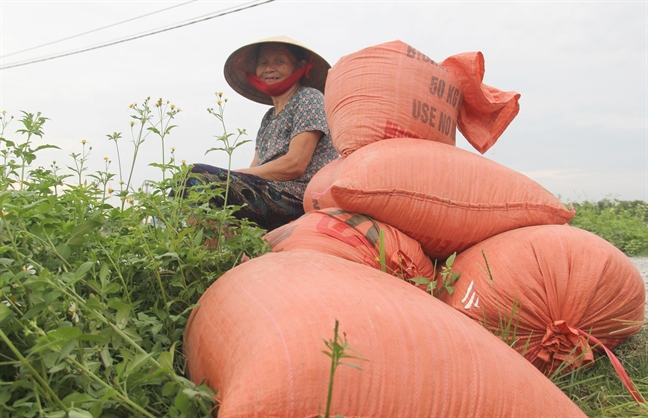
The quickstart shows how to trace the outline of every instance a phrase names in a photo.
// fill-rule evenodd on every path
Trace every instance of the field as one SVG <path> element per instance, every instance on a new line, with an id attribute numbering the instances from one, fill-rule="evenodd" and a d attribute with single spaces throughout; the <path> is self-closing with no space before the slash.
<path id="1" fill-rule="evenodd" d="M 576 210 L 576 215 L 571 224 L 594 233 L 606 239 L 629 256 L 648 256 L 648 202 L 642 201 L 601 200 L 597 202 L 587 202 L 571 203 Z"/>
<path id="2" fill-rule="evenodd" d="M 191 191 L 181 188 L 189 167 L 177 163 L 165 147 L 165 138 L 171 133 L 176 109 L 161 99 L 153 104 L 148 100 L 130 108 L 135 135 L 130 164 L 121 164 L 125 144 L 119 132 L 107 135 L 116 145 L 117 169 L 112 173 L 107 159 L 105 167 L 92 172 L 86 165 L 89 148 L 82 142 L 80 153 L 72 154 L 68 169 L 37 167 L 37 156 L 52 145 L 36 145 L 35 139 L 44 137 L 45 116 L 25 112 L 16 121 L 1 113 L 0 133 L 0 283 L 0 417 L 189 417 L 210 415 L 213 392 L 205 386 L 196 386 L 185 377 L 181 345 L 188 315 L 202 293 L 211 283 L 246 257 L 254 257 L 269 250 L 261 237 L 265 231 L 232 215 L 236 208 L 211 209 L 208 200 L 218 195 L 227 196 L 227 188 L 195 187 Z M 579 212 L 573 224 L 602 236 L 630 255 L 648 255 L 648 202 L 601 201 L 573 204 Z M 633 402 L 619 382 L 608 360 L 601 355 L 592 368 L 552 377 L 590 416 L 648 416 L 648 409 Z M 644 396 L 648 397 L 648 333 L 646 329 L 617 350 L 618 356 Z M 138 156 L 138 148 L 148 133 L 160 143 L 162 160 L 152 163 L 161 171 L 161 180 L 148 182 L 145 191 L 132 186 L 131 180 Z M 227 132 L 224 123 L 215 148 L 231 155 L 242 142 L 243 131 Z M 221 100 L 211 112 L 220 124 L 224 121 Z"/>

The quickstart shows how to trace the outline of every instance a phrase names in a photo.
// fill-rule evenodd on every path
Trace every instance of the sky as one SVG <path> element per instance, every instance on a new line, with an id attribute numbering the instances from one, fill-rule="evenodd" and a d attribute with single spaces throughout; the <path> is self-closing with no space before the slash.
<path id="1" fill-rule="evenodd" d="M 268 36 L 285 35 L 302 41 L 334 65 L 343 56 L 374 45 L 398 39 L 409 44 L 437 61 L 461 52 L 482 51 L 486 64 L 484 83 L 521 94 L 519 114 L 485 157 L 528 176 L 564 201 L 612 199 L 648 201 L 648 1 L 582 2 L 298 1 L 278 0 L 259 6 L 167 32 L 71 56 L 0 71 L 0 109 L 19 118 L 22 110 L 47 116 L 43 138 L 35 143 L 51 143 L 62 149 L 43 151 L 34 165 L 72 165 L 71 153 L 80 153 L 82 139 L 93 147 L 87 161 L 91 171 L 102 169 L 104 156 L 112 160 L 111 171 L 117 172 L 115 146 L 105 136 L 115 131 L 122 132 L 121 152 L 125 171 L 132 151 L 129 123 L 132 103 L 141 103 L 147 96 L 171 101 L 182 110 L 175 118 L 176 127 L 166 141 L 167 149 L 174 146 L 176 160 L 226 166 L 226 154 L 204 151 L 217 145 L 215 137 L 223 133 L 217 120 L 205 110 L 216 105 L 216 91 L 226 96 L 225 120 L 229 130 L 247 129 L 247 139 L 254 140 L 262 116 L 268 108 L 237 95 L 224 81 L 223 66 L 229 54 L 241 46 Z M 249 2 L 197 0 L 166 11 L 27 52 L 6 56 L 15 52 L 179 4 L 185 1 L 0 1 L 0 66 L 80 49 L 148 31 Z M 161 161 L 160 141 L 148 136 L 135 166 L 134 184 L 161 177 L 159 170 L 147 164 Z M 247 143 L 234 153 L 233 168 L 248 166 L 253 156 L 253 143 Z M 23 142 L 15 122 L 8 126 L 5 137 Z M 457 132 L 457 147 L 476 152 Z"/>

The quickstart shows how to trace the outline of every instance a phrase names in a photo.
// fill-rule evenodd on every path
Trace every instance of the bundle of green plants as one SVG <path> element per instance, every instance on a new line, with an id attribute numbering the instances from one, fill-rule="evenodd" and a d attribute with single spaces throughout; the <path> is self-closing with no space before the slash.
<path id="1" fill-rule="evenodd" d="M 632 201 L 626 201 L 605 199 L 597 202 L 590 202 L 572 203 L 577 215 L 572 220 L 571 224 L 596 234 L 602 237 L 630 256 L 648 256 L 648 202 L 636 200 Z"/>
<path id="2" fill-rule="evenodd" d="M 46 117 L 26 112 L 15 122 L 3 112 L 0 119 L 0 158 L 4 161 L 0 174 L 0 417 L 180 417 L 211 416 L 213 407 L 213 393 L 208 387 L 195 385 L 185 376 L 181 342 L 188 317 L 202 293 L 218 277 L 241 262 L 245 256 L 255 256 L 267 251 L 262 229 L 232 216 L 238 208 L 230 205 L 217 209 L 209 205 L 210 197 L 227 195 L 228 185 L 182 188 L 189 170 L 185 164 L 176 165 L 172 152 L 166 153 L 164 141 L 174 127 L 172 122 L 179 109 L 161 99 L 152 105 L 149 98 L 140 105 L 130 105 L 134 150 L 131 163 L 122 168 L 121 133 L 107 135 L 116 145 L 119 167 L 116 173 L 109 172 L 110 158 L 106 158 L 104 169 L 90 173 L 86 165 L 91 147 L 83 140 L 81 153 L 72 153 L 68 171 L 62 174 L 55 163 L 48 168 L 35 167 L 38 153 L 54 145 L 41 145 Z M 154 137 L 160 141 L 162 161 L 151 164 L 161 169 L 163 178 L 137 189 L 131 184 L 141 143 Z M 243 132 L 234 135 L 223 129 L 218 148 L 232 154 Z M 222 100 L 216 110 L 210 109 L 223 125 Z"/>

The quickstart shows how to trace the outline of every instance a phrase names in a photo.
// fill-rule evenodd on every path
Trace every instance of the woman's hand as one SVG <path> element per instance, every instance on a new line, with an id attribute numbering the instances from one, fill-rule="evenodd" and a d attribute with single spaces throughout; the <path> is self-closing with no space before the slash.
<path id="1" fill-rule="evenodd" d="M 279 181 L 286 181 L 295 179 L 301 177 L 305 172 L 311 160 L 319 140 L 323 133 L 319 131 L 307 131 L 297 135 L 291 140 L 288 151 L 285 155 L 264 164 L 236 170 L 238 172 L 254 175 L 268 180 Z"/>

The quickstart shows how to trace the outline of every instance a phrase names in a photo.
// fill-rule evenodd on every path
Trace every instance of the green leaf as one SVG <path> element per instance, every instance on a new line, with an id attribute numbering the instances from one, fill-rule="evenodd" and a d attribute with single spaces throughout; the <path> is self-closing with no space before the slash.
<path id="1" fill-rule="evenodd" d="M 92 414 L 88 411 L 77 408 L 73 408 L 68 411 L 67 418 L 93 418 Z"/>
<path id="2" fill-rule="evenodd" d="M 457 254 L 456 252 L 452 254 L 446 259 L 445 265 L 449 268 L 451 268 L 455 260 Z"/>
<path id="3" fill-rule="evenodd" d="M 33 347 L 31 351 L 32 354 L 43 352 L 44 350 L 60 351 L 66 343 L 77 340 L 82 335 L 82 331 L 75 327 L 60 327 L 49 332 L 45 335 L 38 338 L 37 342 Z"/>
<path id="4" fill-rule="evenodd" d="M 165 351 L 161 353 L 158 359 L 161 368 L 165 371 L 171 373 L 173 372 L 173 362 L 175 346 L 175 342 L 171 347 L 169 351 Z"/>
<path id="5" fill-rule="evenodd" d="M 178 259 L 180 258 L 178 254 L 175 252 L 166 252 L 166 253 L 159 255 L 155 256 L 156 259 L 169 258 Z"/>
<path id="6" fill-rule="evenodd" d="M 87 234 L 91 233 L 90 232 L 98 230 L 98 227 L 102 225 L 103 221 L 99 215 L 94 217 L 90 218 L 80 225 L 76 227 L 74 232 L 67 241 L 66 244 L 72 246 L 78 246 L 84 243 Z"/>
<path id="7" fill-rule="evenodd" d="M 71 407 L 75 405 L 79 405 L 95 401 L 97 399 L 90 395 L 84 393 L 76 392 L 72 392 L 66 396 L 62 400 L 65 405 Z"/>
<path id="8" fill-rule="evenodd" d="M 111 299 L 108 305 L 112 308 L 116 310 L 115 318 L 116 324 L 121 329 L 125 328 L 130 318 L 131 306 L 127 303 L 119 299 Z"/>
<path id="9" fill-rule="evenodd" d="M 110 269 L 107 264 L 103 264 L 100 269 L 99 276 L 99 278 L 103 286 L 110 274 Z"/>
<path id="10" fill-rule="evenodd" d="M 63 345 L 62 349 L 59 351 L 59 355 L 61 359 L 65 358 L 66 357 L 78 346 L 78 342 L 77 339 L 75 339 L 69 341 Z"/>
<path id="11" fill-rule="evenodd" d="M 78 338 L 82 335 L 82 331 L 78 328 L 74 327 L 61 327 L 47 333 L 47 338 L 55 339 L 63 342 Z"/>
<path id="12" fill-rule="evenodd" d="M 168 381 L 170 382 L 165 383 L 162 388 L 162 395 L 167 398 L 176 393 L 176 388 L 177 384 L 173 381 Z"/>
<path id="13" fill-rule="evenodd" d="M 7 138 L 0 137 L 0 142 L 4 142 L 7 146 L 11 148 L 15 147 L 15 142 L 5 139 Z"/>
<path id="14" fill-rule="evenodd" d="M 143 354 L 143 353 L 135 356 L 133 360 L 129 363 L 125 370 L 124 374 L 125 378 L 134 373 L 141 367 L 147 364 L 148 360 L 153 356 L 153 353 L 149 353 Z"/>
<path id="15" fill-rule="evenodd" d="M 184 393 L 184 389 L 183 391 L 178 392 L 175 398 L 174 402 L 174 406 L 181 412 L 182 416 L 188 416 L 191 412 L 192 408 L 191 407 L 191 401 L 190 396 Z"/>
<path id="16" fill-rule="evenodd" d="M 420 285 L 426 285 L 430 283 L 430 279 L 427 278 L 422 276 L 418 276 L 410 279 L 409 280 L 415 284 Z"/>
<path id="17" fill-rule="evenodd" d="M 0 391 L 0 405 L 6 405 L 7 401 L 9 401 L 11 398 L 11 391 L 9 390 L 2 390 L 4 391 Z"/>
<path id="18" fill-rule="evenodd" d="M 54 145 L 46 144 L 44 145 L 42 145 L 38 146 L 32 150 L 34 152 L 39 151 L 43 149 L 62 149 L 59 147 Z"/>
<path id="19" fill-rule="evenodd" d="M 250 140 L 244 140 L 239 142 L 238 142 L 235 147 L 235 148 L 239 148 L 238 147 L 250 142 L 253 142 Z"/>
<path id="20" fill-rule="evenodd" d="M 8 306 L 3 303 L 0 303 L 0 323 L 7 319 L 8 318 L 12 315 L 12 312 Z"/>
<path id="21" fill-rule="evenodd" d="M 67 366 L 68 365 L 64 362 L 60 362 L 47 370 L 50 375 L 52 375 L 62 370 L 64 370 Z"/>
<path id="22" fill-rule="evenodd" d="M 205 155 L 213 151 L 222 151 L 227 152 L 229 151 L 225 148 L 221 147 L 213 147 L 215 148 L 211 148 L 206 151 L 205 150 Z"/>
<path id="23" fill-rule="evenodd" d="M 433 281 L 432 281 L 428 284 L 426 289 L 428 293 L 432 294 L 436 291 L 437 285 L 437 281 L 435 280 Z"/>
<path id="24" fill-rule="evenodd" d="M 100 357 L 105 368 L 109 368 L 112 367 L 113 363 L 113 359 L 110 353 L 108 346 L 104 346 L 100 352 Z"/>
<path id="25" fill-rule="evenodd" d="M 95 264 L 95 262 L 91 261 L 87 261 L 80 265 L 77 269 L 75 273 L 75 274 L 79 279 L 83 278 L 86 274 L 86 273 L 92 269 Z"/>
<path id="26" fill-rule="evenodd" d="M 67 259 L 66 260 L 71 256 L 72 252 L 71 247 L 66 244 L 61 244 L 56 247 L 57 254 L 58 253 L 63 259 Z"/>
<path id="27" fill-rule="evenodd" d="M 14 259 L 6 258 L 0 258 L 0 265 L 9 266 L 14 263 L 15 260 Z"/>

